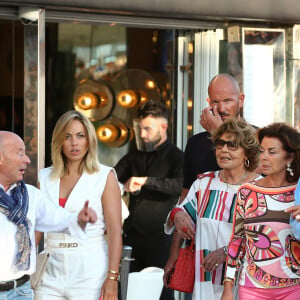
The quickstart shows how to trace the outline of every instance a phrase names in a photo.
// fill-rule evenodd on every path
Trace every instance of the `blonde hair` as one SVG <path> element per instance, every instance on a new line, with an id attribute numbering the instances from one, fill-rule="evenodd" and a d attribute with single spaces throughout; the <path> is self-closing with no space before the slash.
<path id="1" fill-rule="evenodd" d="M 81 173 L 86 172 L 91 174 L 99 171 L 99 162 L 97 152 L 97 138 L 95 129 L 93 125 L 88 118 L 79 112 L 74 110 L 72 110 L 65 113 L 60 117 L 56 123 L 52 136 L 51 149 L 51 156 L 53 167 L 51 175 L 52 178 L 60 178 L 68 173 L 68 169 L 67 160 L 62 150 L 62 146 L 65 138 L 65 133 L 72 121 L 77 120 L 82 123 L 85 129 L 87 137 L 88 143 L 88 150 L 80 165 L 79 172 Z"/>

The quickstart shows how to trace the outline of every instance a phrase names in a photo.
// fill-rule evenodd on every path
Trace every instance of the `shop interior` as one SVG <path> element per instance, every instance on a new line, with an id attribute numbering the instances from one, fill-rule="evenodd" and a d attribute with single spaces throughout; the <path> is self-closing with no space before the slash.
<path id="1" fill-rule="evenodd" d="M 50 147 L 51 135 L 55 122 L 65 110 L 76 109 L 87 115 L 93 123 L 97 132 L 100 157 L 101 162 L 112 166 L 135 145 L 134 126 L 137 109 L 141 104 L 150 99 L 156 99 L 164 102 L 170 108 L 169 133 L 170 139 L 184 150 L 187 139 L 193 134 L 202 130 L 199 119 L 201 109 L 207 105 L 207 88 L 209 80 L 217 73 L 228 72 L 237 78 L 246 95 L 243 114 L 247 121 L 258 126 L 275 121 L 286 121 L 299 127 L 299 90 L 298 86 L 299 68 L 298 58 L 299 53 L 297 35 L 299 28 L 295 26 L 271 28 L 257 27 L 236 24 L 223 26 L 211 24 L 211 28 L 174 30 L 169 28 L 133 27 L 115 23 L 105 24 L 67 22 L 63 23 L 45 22 L 45 89 L 46 93 L 45 120 L 45 166 L 50 165 Z M 24 77 L 36 73 L 35 66 L 29 66 L 29 72 L 24 72 L 24 28 L 29 29 L 36 24 L 27 24 L 22 20 L 0 20 L 0 33 L 6 43 L 1 43 L 0 50 L 2 67 L 0 71 L 2 82 L 0 86 L 0 129 L 11 130 L 24 137 L 23 127 L 30 117 L 24 108 Z M 33 125 L 31 135 L 35 135 Z M 27 100 L 31 95 L 25 95 Z"/>

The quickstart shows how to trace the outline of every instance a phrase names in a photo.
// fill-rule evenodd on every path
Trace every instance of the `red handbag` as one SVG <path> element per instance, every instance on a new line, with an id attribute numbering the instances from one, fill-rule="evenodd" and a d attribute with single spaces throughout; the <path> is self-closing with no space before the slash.
<path id="1" fill-rule="evenodd" d="M 181 248 L 177 259 L 168 273 L 166 277 L 167 283 L 169 288 L 175 290 L 188 293 L 192 293 L 193 292 L 195 276 L 195 247 L 194 240 L 190 241 L 192 242 L 186 241 L 185 247 Z"/>
<path id="2" fill-rule="evenodd" d="M 193 292 L 195 277 L 195 248 L 194 239 L 191 241 L 186 241 L 186 244 L 180 249 L 179 254 L 177 259 L 170 270 L 166 276 L 166 280 L 169 288 L 179 291 L 189 293 Z M 209 189 L 212 179 L 215 177 L 214 172 L 211 172 L 207 174 L 199 174 L 196 178 L 201 179 L 205 177 L 209 177 L 209 181 L 207 185 L 202 199 L 200 199 L 201 196 L 199 192 L 198 196 L 198 209 L 197 214 L 199 214 L 200 207 L 200 203 L 204 201 L 205 204 L 209 199 Z"/>

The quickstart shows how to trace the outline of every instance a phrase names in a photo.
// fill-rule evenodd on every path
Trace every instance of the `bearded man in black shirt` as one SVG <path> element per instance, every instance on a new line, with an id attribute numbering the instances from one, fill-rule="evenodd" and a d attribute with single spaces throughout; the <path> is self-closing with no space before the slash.
<path id="1" fill-rule="evenodd" d="M 168 113 L 167 109 L 163 103 L 158 101 L 150 100 L 142 105 L 138 111 L 139 122 L 138 123 L 139 132 L 136 136 L 139 151 L 138 149 L 132 150 L 119 161 L 115 168 L 120 182 L 124 184 L 124 190 L 130 193 L 129 204 L 129 217 L 125 220 L 124 227 L 124 245 L 130 245 L 133 249 L 132 255 L 135 259 L 131 264 L 130 272 L 139 271 L 146 267 L 153 266 L 164 268 L 168 258 L 171 242 L 171 236 L 165 235 L 163 226 L 169 212 L 174 206 L 178 200 L 182 189 L 183 175 L 183 153 L 173 144 L 167 139 L 168 117 Z M 174 300 L 174 294 L 172 290 L 164 288 L 162 292 L 160 300 Z"/>

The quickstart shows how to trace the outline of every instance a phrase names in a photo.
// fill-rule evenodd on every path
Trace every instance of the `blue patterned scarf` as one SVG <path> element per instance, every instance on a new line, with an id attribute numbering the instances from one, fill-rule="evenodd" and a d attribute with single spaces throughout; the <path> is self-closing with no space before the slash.
<path id="1" fill-rule="evenodd" d="M 27 218 L 28 206 L 29 202 L 27 189 L 25 184 L 22 180 L 12 191 L 10 196 L 0 187 L 0 211 L 5 214 L 10 221 L 16 224 L 17 228 L 16 239 L 18 246 L 15 264 L 17 270 L 28 270 L 30 266 L 31 240 L 30 242 L 29 232 L 30 222 Z"/>

